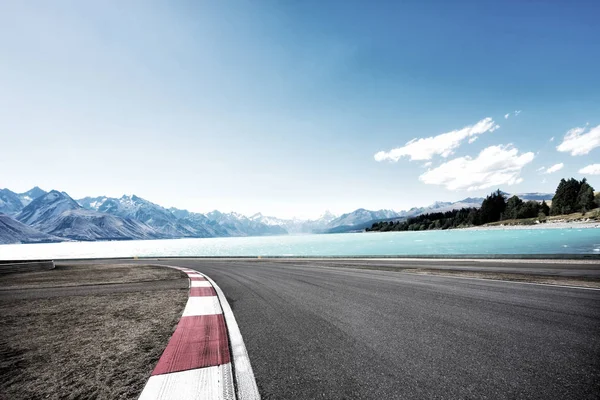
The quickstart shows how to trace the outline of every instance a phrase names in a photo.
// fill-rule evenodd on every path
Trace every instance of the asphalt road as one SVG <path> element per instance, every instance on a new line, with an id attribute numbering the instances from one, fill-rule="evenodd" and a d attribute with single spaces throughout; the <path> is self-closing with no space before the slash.
<path id="1" fill-rule="evenodd" d="M 600 291 L 515 283 L 434 276 L 413 275 L 394 271 L 351 269 L 321 261 L 299 260 L 169 260 L 150 262 L 190 267 L 207 274 L 222 288 L 232 307 L 247 348 L 261 394 L 266 399 L 522 399 L 600 399 Z M 437 268 L 445 266 L 480 268 L 535 268 L 540 271 L 553 269 L 560 275 L 561 269 L 553 264 L 487 264 L 483 267 L 462 262 L 428 261 Z M 598 265 L 581 266 L 561 267 L 567 273 L 578 268 L 598 271 Z M 419 262 L 407 261 L 404 268 Z"/>

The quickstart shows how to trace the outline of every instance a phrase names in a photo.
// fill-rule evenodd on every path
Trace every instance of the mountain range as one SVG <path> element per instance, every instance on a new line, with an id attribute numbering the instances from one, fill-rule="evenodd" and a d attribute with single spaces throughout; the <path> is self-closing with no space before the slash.
<path id="1" fill-rule="evenodd" d="M 67 193 L 55 190 L 47 192 L 37 187 L 23 193 L 16 193 L 6 189 L 0 189 L 0 243 L 31 243 L 54 242 L 74 240 L 79 241 L 222 237 L 239 236 L 257 236 L 314 233 L 328 233 L 360 231 L 378 221 L 404 219 L 430 212 L 440 212 L 467 207 L 479 207 L 484 198 L 468 198 L 455 202 L 436 202 L 427 207 L 421 207 L 399 212 L 391 210 L 368 210 L 361 208 L 349 213 L 337 216 L 329 212 L 314 220 L 292 219 L 283 219 L 258 213 L 249 217 L 234 212 L 224 213 L 216 210 L 205 214 L 174 208 L 165 208 L 135 195 L 114 198 L 105 196 L 90 197 L 74 200 Z M 545 193 L 526 193 L 517 195 L 524 200 L 549 200 L 554 195 Z"/>

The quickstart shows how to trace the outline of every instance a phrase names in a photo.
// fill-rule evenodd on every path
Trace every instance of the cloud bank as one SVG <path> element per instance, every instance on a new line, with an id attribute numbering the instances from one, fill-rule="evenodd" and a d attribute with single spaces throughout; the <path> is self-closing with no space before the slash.
<path id="1" fill-rule="evenodd" d="M 488 132 L 492 132 L 500 127 L 489 117 L 481 120 L 475 124 L 461 129 L 441 134 L 436 136 L 411 140 L 401 147 L 395 148 L 389 151 L 380 151 L 374 155 L 375 161 L 389 161 L 396 162 L 401 158 L 406 156 L 413 160 L 429 160 L 435 155 L 440 155 L 445 158 L 451 155 L 460 145 L 465 139 Z"/>
<path id="2" fill-rule="evenodd" d="M 590 129 L 586 133 L 587 125 L 584 127 L 577 127 L 570 130 L 566 133 L 561 144 L 560 144 L 555 148 L 561 152 L 567 152 L 574 156 L 587 154 L 596 147 L 600 147 L 600 125 L 597 126 Z"/>
<path id="3" fill-rule="evenodd" d="M 529 152 L 519 155 L 519 151 L 510 145 L 504 146 L 489 146 L 481 151 L 475 159 L 468 156 L 456 158 L 422 174 L 418 179 L 427 184 L 442 185 L 451 190 L 458 190 L 465 189 L 469 191 L 504 185 L 512 185 L 522 182 L 520 175 L 522 168 L 534 159 L 534 154 Z"/>
<path id="4" fill-rule="evenodd" d="M 600 164 L 591 164 L 579 170 L 579 173 L 583 174 L 594 175 L 600 175 Z"/>
<path id="5" fill-rule="evenodd" d="M 558 163 L 546 169 L 544 173 L 546 174 L 550 174 L 556 172 L 560 170 L 564 167 L 564 163 Z"/>

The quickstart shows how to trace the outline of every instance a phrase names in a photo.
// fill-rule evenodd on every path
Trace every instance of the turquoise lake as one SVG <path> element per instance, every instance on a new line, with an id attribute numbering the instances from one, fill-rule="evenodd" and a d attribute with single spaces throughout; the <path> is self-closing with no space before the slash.
<path id="1" fill-rule="evenodd" d="M 363 233 L 258 237 L 156 240 L 144 241 L 96 242 L 73 242 L 67 243 L 0 245 L 0 259 L 43 259 L 151 256 L 388 256 L 449 255 L 572 254 L 600 254 L 600 228 L 577 228 L 560 229 L 470 230 L 458 230 L 411 232 Z"/>

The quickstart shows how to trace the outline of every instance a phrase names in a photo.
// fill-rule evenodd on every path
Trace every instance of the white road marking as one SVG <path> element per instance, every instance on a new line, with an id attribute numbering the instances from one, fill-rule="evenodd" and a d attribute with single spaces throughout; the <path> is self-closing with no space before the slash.
<path id="1" fill-rule="evenodd" d="M 200 296 L 196 297 L 189 297 L 185 308 L 182 317 L 191 316 L 211 315 L 218 314 L 222 314 L 222 310 L 217 296 Z"/>
<path id="2" fill-rule="evenodd" d="M 600 288 L 586 287 L 582 286 L 578 286 L 560 285 L 545 283 L 527 282 L 495 279 L 480 278 L 472 277 L 454 276 L 439 274 L 423 274 L 407 272 L 403 273 L 418 276 L 424 276 L 437 277 L 459 279 L 464 279 L 482 281 L 487 281 L 518 284 L 533 285 L 552 287 L 574 289 L 592 290 L 599 291 Z"/>
<path id="3" fill-rule="evenodd" d="M 160 375 L 151 376 L 140 395 L 139 400 L 204 400 L 208 399 L 231 400 L 235 399 L 234 387 L 233 382 L 231 364 L 228 363 L 218 366 L 196 369 Z"/>
<path id="4" fill-rule="evenodd" d="M 247 351 L 240 331 L 230 306 L 224 294 L 218 285 L 209 277 L 205 275 L 205 277 L 213 286 L 219 298 L 228 330 L 230 346 L 232 353 L 236 383 L 237 400 L 260 400 L 260 396 Z"/>
<path id="5" fill-rule="evenodd" d="M 207 281 L 191 281 L 191 286 L 189 287 L 211 287 L 212 285 Z"/>

